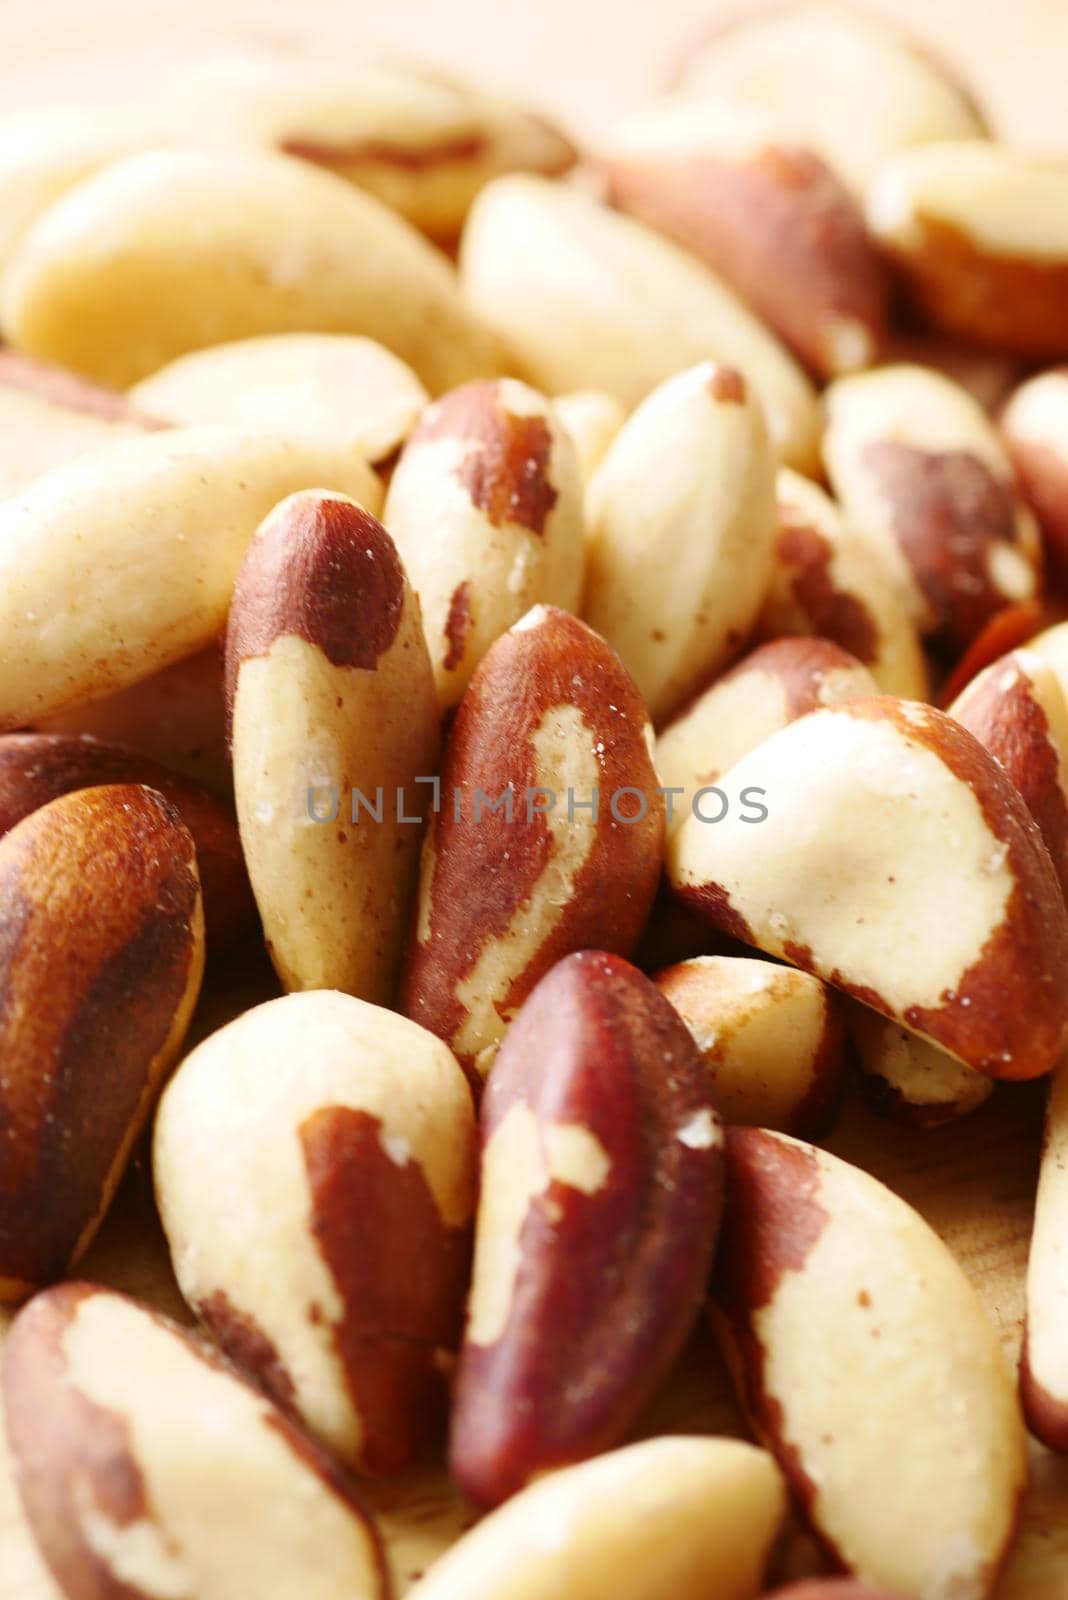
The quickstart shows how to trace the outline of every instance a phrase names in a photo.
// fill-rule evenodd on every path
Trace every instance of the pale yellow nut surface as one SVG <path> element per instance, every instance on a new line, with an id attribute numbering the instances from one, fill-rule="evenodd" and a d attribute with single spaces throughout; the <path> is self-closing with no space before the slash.
<path id="1" fill-rule="evenodd" d="M 698 361 L 712 359 L 738 367 L 757 391 L 767 412 L 770 434 L 784 461 L 805 470 L 813 468 L 817 426 L 813 389 L 793 358 L 719 279 L 685 252 L 641 224 L 610 211 L 576 189 L 530 177 L 508 177 L 487 186 L 471 211 L 461 250 L 461 278 L 470 303 L 500 335 L 532 381 L 552 395 L 590 386 L 609 392 L 630 409 L 663 380 Z"/>
<path id="2" fill-rule="evenodd" d="M 856 1047 L 861 1070 L 880 1085 L 894 1110 L 905 1120 L 934 1123 L 970 1113 L 984 1103 L 994 1091 L 994 1081 L 962 1063 L 927 1040 L 864 1006 L 855 1006 L 850 1015 L 850 1033 Z"/>
<path id="3" fill-rule="evenodd" d="M 664 1437 L 618 1450 L 581 1465 L 549 1474 L 492 1514 L 448 1552 L 411 1592 L 413 1600 L 556 1600 L 565 1591 L 571 1600 L 660 1600 L 667 1594 L 674 1600 L 749 1600 L 761 1592 L 764 1568 L 786 1504 L 782 1484 L 771 1457 L 750 1445 L 728 1439 Z"/>
<path id="4" fill-rule="evenodd" d="M 1062 1064 L 1053 1075 L 1047 1115 L 1046 1141 L 1041 1164 L 1027 1277 L 1026 1357 L 1032 1392 L 1039 1392 L 1051 1426 L 1063 1439 L 1068 1411 L 1068 1265 L 1066 1218 L 1068 1214 L 1068 1072 Z"/>
<path id="5" fill-rule="evenodd" d="M 41 394 L 0 384 L 0 500 L 8 498 L 23 490 L 48 471 L 123 439 L 137 436 L 145 431 L 134 419 L 111 418 L 57 404 Z"/>
<path id="6" fill-rule="evenodd" d="M 220 342 L 272 332 L 313 331 L 372 335 L 409 363 L 432 391 L 497 369 L 496 342 L 464 307 L 449 262 L 394 213 L 332 175 L 285 156 L 260 151 L 149 150 L 115 163 L 66 193 L 25 233 L 0 283 L 0 327 L 13 345 L 121 387 L 135 382 L 181 354 Z"/>
<path id="7" fill-rule="evenodd" d="M 298 489 L 324 485 L 350 494 L 374 514 L 382 497 L 377 477 L 351 447 L 302 434 L 207 426 L 156 433 L 115 445 L 50 473 L 21 495 L 0 505 L 0 725 L 10 728 L 81 701 L 97 698 L 136 682 L 211 642 L 224 624 L 237 571 L 256 526 L 277 501 Z"/>
<path id="8" fill-rule="evenodd" d="M 1038 654 L 1050 665 L 1057 677 L 1063 693 L 1068 698 L 1068 623 L 1059 623 L 1043 631 L 1029 640 L 1025 648 Z"/>
<path id="9" fill-rule="evenodd" d="M 1003 430 L 1027 446 L 1044 446 L 1059 457 L 1068 456 L 1068 372 L 1062 367 L 1029 378 L 1016 389 L 1004 410 L 1002 418 Z"/>
<path id="10" fill-rule="evenodd" d="M 584 482 L 588 483 L 626 420 L 626 411 L 614 395 L 599 390 L 579 390 L 557 397 L 554 403 L 556 414 L 576 446 Z"/>
<path id="11" fill-rule="evenodd" d="M 615 647 L 645 697 L 654 722 L 660 721 L 740 650 L 756 618 L 770 580 L 775 526 L 774 463 L 759 403 L 740 374 L 704 362 L 659 386 L 627 421 L 596 472 L 588 493 L 589 553 L 583 617 Z"/>

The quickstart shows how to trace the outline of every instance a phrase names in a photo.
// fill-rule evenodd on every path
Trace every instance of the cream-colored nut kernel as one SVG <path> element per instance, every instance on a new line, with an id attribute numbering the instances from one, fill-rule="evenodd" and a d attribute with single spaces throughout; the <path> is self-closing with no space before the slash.
<path id="1" fill-rule="evenodd" d="M 908 603 L 901 591 L 896 555 L 887 556 L 883 546 L 866 538 L 846 521 L 836 504 L 815 484 L 788 469 L 780 469 L 777 481 L 778 521 L 772 582 L 758 624 L 758 636 L 771 640 L 787 635 L 813 636 L 831 641 L 848 651 L 867 668 L 881 692 L 923 701 L 929 692 L 927 665 Z"/>
<path id="2" fill-rule="evenodd" d="M 1068 358 L 1068 169 L 1061 158 L 1024 153 L 986 140 L 932 144 L 897 156 L 876 174 L 867 197 L 867 214 L 872 233 L 897 267 L 917 311 L 938 330 L 1027 360 L 1048 361 Z"/>
<path id="3" fill-rule="evenodd" d="M 119 387 L 134 383 L 184 353 L 220 342 L 276 332 L 328 332 L 371 335 L 409 363 L 433 393 L 500 368 L 497 343 L 463 304 L 449 261 L 389 209 L 331 175 L 284 155 L 242 150 L 162 149 L 120 160 L 72 189 L 44 213 L 22 238 L 0 282 L 0 327 L 13 345 Z"/>
<path id="4" fill-rule="evenodd" d="M 172 804 L 150 788 L 121 784 L 89 788 L 60 797 L 24 818 L 0 840 L 0 924 L 5 932 L 0 957 L 0 1103 L 4 1107 L 3 1184 L 0 1190 L 0 1300 L 15 1299 L 63 1275 L 87 1247 L 115 1193 L 135 1143 L 185 1034 L 198 995 L 204 966 L 204 923 L 194 841 Z"/>
<path id="5" fill-rule="evenodd" d="M 595 159 L 614 203 L 693 251 L 742 295 L 806 365 L 823 378 L 872 365 L 885 346 L 889 278 L 867 233 L 862 208 L 827 163 L 785 131 L 775 116 L 744 102 L 681 96 L 662 100 L 627 117 L 600 142 Z"/>
<path id="6" fill-rule="evenodd" d="M 687 1026 L 710 1073 L 716 1100 L 727 1123 L 766 1126 L 813 1137 L 825 1130 L 837 1107 L 845 1063 L 841 1000 L 816 977 L 796 970 L 749 958 L 705 956 L 688 960 L 658 973 L 654 981 Z"/>
<path id="7" fill-rule="evenodd" d="M 659 724 L 739 652 L 758 615 L 770 580 L 775 529 L 774 463 L 759 402 L 745 378 L 736 370 L 706 362 L 674 377 L 653 391 L 630 417 L 608 451 L 588 490 L 589 554 L 583 609 L 584 618 L 614 646 L 643 694 L 654 722 Z"/>
<path id="8" fill-rule="evenodd" d="M 663 786 L 671 796 L 668 824 L 670 837 L 694 811 L 700 791 L 712 785 L 766 738 L 806 713 L 820 707 L 871 696 L 877 690 L 869 671 L 842 649 L 822 638 L 787 638 L 774 641 L 750 653 L 712 684 L 690 707 L 663 729 L 655 746 L 655 761 Z"/>
<path id="9" fill-rule="evenodd" d="M 738 368 L 765 405 L 771 436 L 784 461 L 805 471 L 814 468 L 818 423 L 813 391 L 805 375 L 774 337 L 714 274 L 684 251 L 634 220 L 614 213 L 578 189 L 530 177 L 510 177 L 489 184 L 474 205 L 461 245 L 461 278 L 470 303 L 502 337 L 531 381 L 551 395 L 591 386 L 612 394 L 629 410 L 671 375 L 709 358 Z"/>
<path id="10" fill-rule="evenodd" d="M 428 399 L 426 391 L 410 367 L 375 340 L 346 334 L 272 334 L 214 346 L 182 356 L 132 388 L 128 399 L 146 413 L 176 424 L 217 423 L 246 424 L 285 430 L 303 428 L 320 437 L 343 438 L 370 462 L 385 462 L 406 440 Z"/>
<path id="11" fill-rule="evenodd" d="M 207 1345 L 139 1303 L 108 1290 L 76 1282 L 42 1293 L 20 1314 L 9 1337 L 4 1374 L 4 1398 L 16 1475 L 27 1517 L 45 1561 L 68 1600 L 113 1600 L 134 1595 L 161 1600 L 237 1600 L 238 1596 L 301 1595 L 311 1600 L 388 1600 L 390 1589 L 380 1539 L 344 1473 L 259 1389 L 243 1381 Z"/>
<path id="12" fill-rule="evenodd" d="M 869 1101 L 881 1115 L 918 1127 L 934 1127 L 971 1113 L 985 1103 L 994 1090 L 994 1080 L 979 1073 L 911 1031 L 861 1004 L 850 1007 L 849 1028 Z"/>
<path id="13" fill-rule="evenodd" d="M 413 906 L 427 790 L 416 785 L 436 773 L 441 740 L 439 712 L 417 603 L 391 540 L 379 523 L 352 500 L 320 490 L 291 495 L 270 513 L 253 538 L 237 580 L 227 631 L 227 696 L 231 714 L 235 794 L 242 843 L 272 960 L 286 989 L 338 989 L 382 1005 L 394 999 L 404 936 Z"/>
<path id="14" fill-rule="evenodd" d="M 614 395 L 598 390 L 580 390 L 555 398 L 554 407 L 557 417 L 575 444 L 584 483 L 588 484 L 626 420 L 626 411 Z"/>
<path id="15" fill-rule="evenodd" d="M 370 1472 L 395 1471 L 439 1431 L 445 1395 L 443 1375 L 459 1341 L 476 1173 L 476 1134 L 470 1089 L 446 1046 L 409 1020 L 339 993 L 323 991 L 285 997 L 257 1007 L 207 1039 L 182 1063 L 161 1104 L 153 1145 L 156 1192 L 178 1282 L 187 1300 L 231 1356 L 348 1462 Z"/>
<path id="16" fill-rule="evenodd" d="M 782 1481 L 768 1453 L 733 1439 L 664 1437 L 636 1444 L 546 1476 L 508 1502 L 461 1539 L 411 1591 L 411 1600 L 557 1600 L 565 1591 L 570 1600 L 660 1600 L 668 1594 L 675 1600 L 752 1600 L 760 1593 L 764 1570 L 786 1508 Z"/>
<path id="17" fill-rule="evenodd" d="M 757 1431 L 776 1455 L 815 1530 L 841 1566 L 865 1581 L 924 1600 L 988 1600 L 1015 1528 L 1026 1473 L 1025 1436 L 1012 1377 L 993 1327 L 955 1258 L 923 1219 L 875 1178 L 823 1151 L 777 1133 L 745 1128 L 728 1131 L 729 1198 L 715 1294 L 716 1316 L 743 1400 Z"/>
<path id="18" fill-rule="evenodd" d="M 1040 543 L 1033 515 L 1020 501 L 1012 468 L 994 425 L 970 395 L 942 375 L 918 366 L 896 365 L 837 381 L 826 393 L 827 428 L 822 449 L 831 484 L 849 523 L 894 561 L 918 627 L 938 644 L 959 654 L 998 610 L 1034 597 L 1039 587 Z"/>
<path id="19" fill-rule="evenodd" d="M 1000 764 L 959 724 L 931 707 L 884 697 L 816 711 L 772 735 L 732 768 L 732 786 L 761 788 L 768 817 L 755 827 L 733 809 L 714 827 L 691 815 L 669 843 L 669 872 L 674 889 L 723 931 L 821 977 L 992 1077 L 1029 1078 L 1048 1072 L 1068 1043 L 1068 993 L 1060 977 L 1068 965 L 1068 916 L 1056 874 L 1026 805 Z"/>
<path id="20" fill-rule="evenodd" d="M 1068 1451 L 1068 1265 L 1064 1244 L 1068 1207 L 1068 1070 L 1062 1063 L 1052 1077 L 1027 1276 L 1025 1338 L 1021 1366 L 1021 1393 L 1029 1427 L 1047 1446 L 1063 1454 Z"/>
<path id="21" fill-rule="evenodd" d="M 585 566 L 582 480 L 575 447 L 545 397 L 514 379 L 471 383 L 453 391 L 425 411 L 393 472 L 382 516 L 419 598 L 438 697 L 444 709 L 456 705 L 489 646 L 534 605 L 544 603 L 578 611 Z"/>
<path id="22" fill-rule="evenodd" d="M 967 90 L 904 33 L 871 12 L 827 4 L 799 4 L 761 16 L 749 17 L 717 32 L 702 49 L 690 52 L 683 80 L 685 91 L 708 98 L 730 97 L 755 104 L 776 115 L 786 133 L 818 153 L 860 193 L 884 160 L 901 150 L 935 140 L 972 139 L 986 132 L 982 115 Z"/>
<path id="23" fill-rule="evenodd" d="M 1059 368 L 1027 380 L 1015 391 L 1000 417 L 1002 434 L 1019 478 L 1024 495 L 1036 513 L 1049 546 L 1060 567 L 1068 566 L 1068 368 Z"/>
<path id="24" fill-rule="evenodd" d="M 319 485 L 352 495 L 373 514 L 379 509 L 382 488 L 370 467 L 344 443 L 305 434 L 206 426 L 166 431 L 123 442 L 57 469 L 0 508 L 0 729 L 10 729 L 129 686 L 210 644 L 224 627 L 236 576 L 252 533 L 269 510 L 289 493 Z"/>

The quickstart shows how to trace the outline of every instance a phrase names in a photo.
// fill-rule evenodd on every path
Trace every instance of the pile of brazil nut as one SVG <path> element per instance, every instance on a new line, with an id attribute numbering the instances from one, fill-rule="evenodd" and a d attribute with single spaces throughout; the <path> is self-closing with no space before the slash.
<path id="1" fill-rule="evenodd" d="M 1068 490 L 1068 162 L 1006 146 L 949 67 L 869 15 L 807 3 L 708 33 L 661 96 L 579 147 L 533 111 L 408 62 L 269 42 L 215 49 L 160 82 L 148 109 L 60 107 L 0 122 L 0 1593 L 4 1600 L 831 1600 L 1063 1600 L 1068 1593 L 1068 1239 Z M 956 1145 L 1016 1150 L 1030 1247 L 1022 1353 L 953 1238 L 888 1185 L 878 1151 L 895 1147 L 949 1195 Z M 963 1225 L 992 1226 L 1001 1190 L 972 1184 Z M 1036 1530 L 1027 1498 L 1062 1474 L 1059 1513 Z M 1047 1118 L 1038 1188 L 1014 1134 Z M 861 1157 L 835 1143 L 858 1116 L 873 1128 Z"/>

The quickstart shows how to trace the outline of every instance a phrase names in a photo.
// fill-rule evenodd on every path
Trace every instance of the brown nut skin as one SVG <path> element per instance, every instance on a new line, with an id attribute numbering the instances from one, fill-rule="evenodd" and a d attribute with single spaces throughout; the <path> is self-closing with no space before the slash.
<path id="1" fill-rule="evenodd" d="M 938 1127 L 972 1113 L 987 1101 L 995 1088 L 994 1080 L 976 1071 L 909 1030 L 861 1004 L 852 1003 L 849 1012 L 849 1030 L 866 1099 L 876 1114 L 903 1125 L 926 1129 Z"/>
<path id="2" fill-rule="evenodd" d="M 142 784 L 160 793 L 174 805 L 193 838 L 203 896 L 207 945 L 212 956 L 226 950 L 256 925 L 257 916 L 233 812 L 208 789 L 129 747 L 107 744 L 87 736 L 29 733 L 0 736 L 0 838 L 24 817 L 63 794 L 106 784 Z"/>
<path id="3" fill-rule="evenodd" d="M 1068 367 L 1059 367 L 1025 381 L 1010 398 L 1000 417 L 1001 432 L 1016 470 L 1024 495 L 1036 513 L 1049 550 L 1061 573 L 1068 571 Z"/>
<path id="4" fill-rule="evenodd" d="M 0 1106 L 4 1111 L 2 1181 L 0 1185 L 0 1300 L 20 1298 L 34 1287 L 61 1276 L 85 1249 L 107 1208 L 160 1085 L 182 1041 L 198 994 L 204 963 L 203 917 L 193 841 L 174 807 L 159 794 L 137 786 L 105 786 L 65 795 L 28 816 L 0 841 L 0 976 L 4 998 L 0 1021 Z"/>
<path id="5" fill-rule="evenodd" d="M 645 705 L 615 652 L 585 624 L 555 608 L 538 606 L 498 640 L 484 657 L 460 703 L 446 743 L 441 776 L 441 803 L 424 845 L 417 921 L 402 981 L 401 1010 L 448 1042 L 467 1071 L 484 1077 L 509 1021 L 543 975 L 566 954 L 591 947 L 628 957 L 635 948 L 655 896 L 663 857 L 664 805 L 650 754 L 652 736 Z M 494 802 L 511 787 L 513 812 L 482 807 L 479 794 Z M 598 815 L 578 807 L 591 804 L 597 791 Z M 568 818 L 568 790 L 572 790 L 573 816 Z M 548 811 L 546 789 L 557 801 Z"/>
<path id="6" fill-rule="evenodd" d="M 877 1589 L 853 1579 L 844 1578 L 818 1578 L 806 1580 L 770 1592 L 765 1600 L 902 1600 L 902 1596 L 892 1594 L 886 1589 Z"/>
<path id="7" fill-rule="evenodd" d="M 25 1513 L 45 1561 L 68 1600 L 146 1600 L 166 1594 L 221 1600 L 236 1594 L 302 1593 L 318 1600 L 389 1600 L 391 1589 L 380 1539 L 347 1474 L 260 1390 L 245 1381 L 206 1343 L 128 1297 L 85 1283 L 67 1283 L 38 1295 L 16 1318 L 5 1349 L 3 1389 L 15 1474 Z"/>
<path id="8" fill-rule="evenodd" d="M 1046 607 L 1037 599 L 1007 607 L 997 613 L 972 642 L 941 685 L 934 703 L 945 710 L 979 673 L 1003 656 L 1032 639 L 1041 628 L 1047 617 Z"/>
<path id="9" fill-rule="evenodd" d="M 544 977 L 525 1003 L 498 1052 L 481 1111 L 482 1170 L 473 1285 L 455 1392 L 450 1445 L 451 1472 L 464 1493 L 482 1507 L 497 1505 L 542 1472 L 596 1455 L 623 1440 L 693 1328 L 703 1296 L 721 1214 L 723 1135 L 708 1076 L 680 1018 L 644 976 L 620 958 L 588 951 L 566 957 Z"/>

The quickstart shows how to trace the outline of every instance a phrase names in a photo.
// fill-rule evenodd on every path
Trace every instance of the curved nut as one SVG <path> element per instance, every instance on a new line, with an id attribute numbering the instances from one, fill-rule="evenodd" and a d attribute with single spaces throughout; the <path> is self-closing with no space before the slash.
<path id="1" fill-rule="evenodd" d="M 345 1460 L 373 1473 L 402 1467 L 441 1426 L 446 1368 L 459 1341 L 474 1201 L 475 1124 L 469 1087 L 447 1047 L 409 1021 L 346 995 L 326 991 L 290 996 L 258 1006 L 214 1034 L 185 1059 L 161 1102 L 153 1145 L 156 1191 L 179 1285 L 187 1300 L 231 1356 Z"/>
<path id="2" fill-rule="evenodd" d="M 817 442 L 817 414 L 813 390 L 800 368 L 743 303 L 700 262 L 644 225 L 607 209 L 576 188 L 528 177 L 509 177 L 488 185 L 473 206 L 461 246 L 461 278 L 471 306 L 504 338 L 530 380 L 550 395 L 590 386 L 611 393 L 629 410 L 669 376 L 708 358 L 739 368 L 752 385 L 767 411 L 769 431 L 784 460 L 802 470 L 813 468 Z"/>
<path id="3" fill-rule="evenodd" d="M 767 1453 L 735 1439 L 663 1437 L 628 1446 L 579 1465 L 548 1474 L 486 1518 L 448 1551 L 410 1592 L 411 1600 L 557 1600 L 565 1592 L 570 1600 L 654 1600 L 703 1600 L 714 1594 L 749 1600 L 756 1596 L 786 1505 L 780 1476 Z"/>
<path id="4" fill-rule="evenodd" d="M 663 729 L 655 746 L 655 762 L 666 793 L 670 795 L 669 836 L 702 809 L 701 794 L 771 734 L 814 709 L 872 695 L 877 687 L 868 671 L 844 650 L 822 638 L 782 638 L 752 651 L 711 685 L 690 707 Z M 761 796 L 751 804 L 757 810 Z"/>
<path id="5" fill-rule="evenodd" d="M 759 401 L 739 372 L 706 362 L 665 382 L 646 399 L 622 427 L 588 489 L 589 552 L 583 608 L 584 618 L 616 648 L 645 698 L 654 721 L 658 724 L 739 652 L 757 617 L 770 577 L 775 524 L 774 465 Z"/>
<path id="6" fill-rule="evenodd" d="M 64 794 L 103 785 L 138 784 L 155 790 L 175 807 L 194 842 L 203 897 L 208 949 L 213 956 L 227 949 L 256 925 L 256 912 L 233 813 L 210 790 L 134 750 L 75 735 L 31 733 L 0 736 L 0 838 L 24 818 Z"/>
<path id="7" fill-rule="evenodd" d="M 450 1465 L 459 1487 L 479 1505 L 497 1505 L 544 1471 L 597 1454 L 624 1439 L 690 1335 L 704 1296 L 720 1219 L 723 1133 L 707 1075 L 686 1030 L 649 980 L 620 959 L 588 951 L 569 956 L 544 977 L 525 1003 L 498 1053 L 481 1110 L 481 1176 L 473 1283 L 452 1411 Z"/>
<path id="8" fill-rule="evenodd" d="M 1068 367 L 1044 373 L 1023 383 L 1012 396 L 1001 415 L 1001 432 L 1020 481 L 1023 494 L 1036 513 L 1053 557 L 1062 568 L 1068 565 Z"/>
<path id="9" fill-rule="evenodd" d="M 615 396 L 599 390 L 578 390 L 555 398 L 553 407 L 559 421 L 576 446 L 583 483 L 588 484 L 626 420 L 626 411 Z"/>
<path id="10" fill-rule="evenodd" d="M 394 469 L 383 515 L 419 599 L 439 700 L 445 709 L 456 705 L 488 647 L 533 605 L 542 602 L 578 611 L 584 567 L 583 487 L 575 450 L 547 399 L 513 379 L 469 384 L 452 392 L 425 411 Z"/>
<path id="11" fill-rule="evenodd" d="M 941 375 L 920 367 L 900 365 L 837 381 L 828 392 L 824 457 L 831 482 L 847 520 L 894 562 L 916 623 L 937 644 L 958 654 L 1000 608 L 1034 597 L 1039 588 L 1040 546 L 1034 518 L 1018 497 L 1013 470 L 993 424 L 968 394 Z"/>
<path id="12" fill-rule="evenodd" d="M 776 118 L 744 103 L 683 97 L 662 101 L 624 119 L 598 150 L 596 165 L 607 181 L 609 198 L 623 210 L 667 234 L 719 272 L 811 370 L 825 379 L 875 363 L 885 346 L 889 283 L 886 270 L 867 234 L 863 212 L 854 197 L 823 159 L 784 133 Z"/>
<path id="13" fill-rule="evenodd" d="M 863 1005 L 855 1005 L 849 1011 L 849 1034 L 855 1048 L 868 1100 L 877 1113 L 904 1124 L 928 1129 L 970 1114 L 987 1101 L 994 1090 L 994 1080 L 969 1067 L 911 1031 Z"/>
<path id="14" fill-rule="evenodd" d="M 843 1085 L 845 1062 L 845 1035 L 841 1000 L 818 979 L 806 973 L 755 959 L 701 955 L 658 972 L 653 981 L 679 1014 L 695 1042 L 711 1080 L 716 1101 L 727 1123 L 758 1125 L 812 1137 L 824 1132 L 835 1114 Z"/>
<path id="15" fill-rule="evenodd" d="M 688 93 L 713 98 L 731 97 L 763 108 L 777 117 L 785 135 L 814 150 L 860 194 L 884 161 L 898 151 L 935 140 L 970 139 L 986 132 L 983 115 L 969 92 L 928 51 L 895 26 L 869 12 L 822 4 L 796 4 L 764 15 L 748 17 L 716 32 L 704 48 L 689 53 L 683 84 Z"/>
<path id="16" fill-rule="evenodd" d="M 162 1081 L 181 1045 L 198 995 L 204 963 L 203 919 L 193 840 L 172 805 L 150 789 L 107 785 L 63 796 L 27 817 L 0 841 L 0 977 L 4 999 L 0 1020 L 0 1101 L 4 1124 L 3 1184 L 0 1188 L 0 1299 L 14 1299 L 62 1275 L 84 1251 L 104 1215 Z"/>
<path id="17" fill-rule="evenodd" d="M 66 1284 L 38 1296 L 17 1318 L 7 1344 L 4 1387 L 9 1434 L 23 1506 L 46 1563 L 70 1600 L 118 1600 L 130 1596 L 197 1595 L 199 1600 L 223 1600 L 234 1594 L 300 1593 L 310 1600 L 389 1600 L 390 1588 L 380 1539 L 345 1475 L 259 1390 L 244 1382 L 205 1344 L 152 1311 L 117 1293 L 85 1284 Z"/>
<path id="18" fill-rule="evenodd" d="M 157 149 L 120 160 L 76 186 L 43 213 L 23 237 L 7 267 L 0 292 L 0 324 L 7 339 L 19 348 L 124 388 L 187 352 L 227 340 L 285 331 L 370 334 L 410 364 L 433 393 L 500 368 L 497 343 L 463 304 L 449 262 L 393 212 L 331 175 L 286 156 L 250 150 Z"/>
<path id="19" fill-rule="evenodd" d="M 876 175 L 867 196 L 867 220 L 875 237 L 898 270 L 914 307 L 933 327 L 967 341 L 1030 360 L 1049 361 L 1068 358 L 1068 171 L 1060 159 L 1023 153 L 985 140 L 930 145 L 900 154 Z"/>
<path id="20" fill-rule="evenodd" d="M 287 494 L 319 483 L 354 496 L 373 513 L 379 508 L 380 484 L 372 471 L 345 443 L 319 442 L 299 431 L 289 434 L 208 426 L 157 433 L 119 444 L 52 472 L 20 496 L 0 505 L 0 730 L 8 730 L 123 689 L 210 644 L 225 625 L 233 586 L 250 538 L 267 512 Z"/>
<path id="21" fill-rule="evenodd" d="M 446 743 L 441 778 L 441 802 L 424 844 L 417 924 L 404 975 L 401 1009 L 448 1042 L 466 1068 L 486 1074 L 506 1026 L 543 974 L 571 951 L 594 948 L 629 957 L 648 916 L 661 871 L 665 809 L 650 756 L 651 733 L 643 703 L 613 650 L 578 620 L 554 608 L 536 607 L 489 649 L 460 704 Z"/>
<path id="22" fill-rule="evenodd" d="M 1027 645 L 1048 615 L 1047 608 L 1040 599 L 1034 599 L 1015 604 L 999 611 L 974 639 L 940 686 L 936 703 L 942 710 L 951 704 L 983 670 L 1014 649 Z"/>
<path id="23" fill-rule="evenodd" d="M 235 794 L 241 838 L 272 961 L 287 989 L 340 989 L 383 1005 L 393 999 L 405 932 L 415 895 L 425 791 L 415 785 L 436 772 L 440 743 L 439 713 L 417 605 L 391 540 L 379 522 L 352 500 L 318 490 L 291 495 L 270 513 L 253 538 L 237 581 L 227 631 L 227 697 L 231 709 Z"/>
<path id="24" fill-rule="evenodd" d="M 892 331 L 886 356 L 887 363 L 914 365 L 931 368 L 964 389 L 989 414 L 994 415 L 1019 380 L 1020 362 L 997 352 L 981 349 L 967 343 L 940 336 L 928 330 L 918 330 L 904 326 Z"/>
<path id="25" fill-rule="evenodd" d="M 1068 1290 L 1064 1244 L 1068 1204 L 1068 1072 L 1062 1064 L 1052 1077 L 1026 1282 L 1026 1322 L 1021 1367 L 1021 1396 L 1030 1430 L 1051 1449 L 1068 1453 L 1068 1345 L 1065 1315 Z"/>
<path id="26" fill-rule="evenodd" d="M 344 439 L 352 449 L 372 463 L 387 462 L 411 432 L 429 396 L 409 366 L 372 339 L 349 335 L 292 333 L 237 340 L 181 356 L 140 382 L 128 393 L 131 403 L 174 424 L 225 423 L 288 430 L 303 427 L 313 436 Z"/>
<path id="27" fill-rule="evenodd" d="M 886 558 L 884 550 L 850 526 L 830 497 L 813 482 L 783 468 L 777 478 L 778 521 L 772 580 L 758 624 L 758 637 L 777 640 L 785 635 L 813 636 L 836 643 L 867 667 L 880 692 L 921 700 L 928 696 L 928 672 L 916 627 L 900 588 L 897 561 Z"/>
<path id="28" fill-rule="evenodd" d="M 764 788 L 769 816 L 759 827 L 747 826 L 732 812 L 712 828 L 691 816 L 670 842 L 669 869 L 675 889 L 722 930 L 821 977 L 992 1077 L 1027 1079 L 1048 1072 L 1068 1043 L 1068 994 L 1058 976 L 1068 968 L 1068 916 L 1052 864 L 1024 802 L 999 764 L 956 722 L 933 708 L 885 697 L 817 711 L 773 735 L 732 769 L 732 783 Z"/>
<path id="29" fill-rule="evenodd" d="M 934 1600 L 984 1600 L 992 1592 L 1015 1525 L 1027 1469 L 1024 1433 L 1008 1364 L 974 1291 L 950 1252 L 918 1214 L 872 1177 L 822 1150 L 762 1129 L 731 1129 L 727 1139 L 729 1179 L 725 1234 L 715 1285 L 716 1318 L 754 1426 L 775 1453 L 817 1534 L 838 1562 L 866 1582 Z M 895 1462 L 895 1493 L 885 1493 L 887 1462 Z"/>

